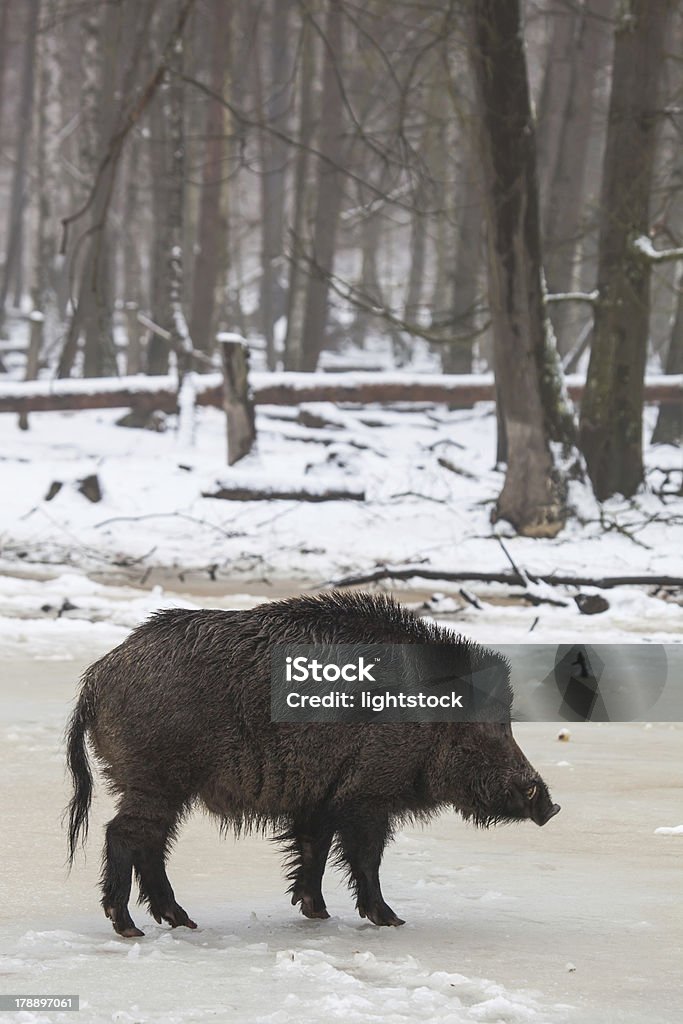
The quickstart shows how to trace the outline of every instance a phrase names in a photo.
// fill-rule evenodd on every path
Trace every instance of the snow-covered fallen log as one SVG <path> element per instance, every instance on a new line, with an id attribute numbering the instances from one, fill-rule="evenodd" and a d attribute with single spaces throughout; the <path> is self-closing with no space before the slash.
<path id="1" fill-rule="evenodd" d="M 262 475 L 251 475 L 244 473 L 230 473 L 216 480 L 215 489 L 202 491 L 202 497 L 236 501 L 273 500 L 287 500 L 309 502 L 319 502 L 343 500 L 365 501 L 365 492 L 363 486 L 332 478 L 319 477 L 315 479 L 304 477 L 299 479 L 287 477 L 280 479 L 270 477 L 265 480 Z"/>
<path id="2" fill-rule="evenodd" d="M 151 376 L 141 375 L 106 378 L 60 379 L 19 382 L 13 381 L 0 381 L 0 412 L 31 412 L 128 407 L 141 411 L 155 411 L 176 412 L 178 404 L 178 383 L 175 375 Z M 197 375 L 197 404 L 222 406 L 222 374 Z"/>
<path id="3" fill-rule="evenodd" d="M 348 373 L 273 373 L 255 372 L 249 376 L 255 404 L 288 405 L 316 402 L 379 404 L 405 402 L 456 403 L 461 407 L 495 399 L 493 378 L 491 374 L 457 375 L 358 372 Z M 126 377 L 0 382 L 0 412 L 32 412 L 124 407 L 172 412 L 177 411 L 177 382 L 175 377 L 136 375 Z M 646 402 L 675 403 L 683 402 L 683 375 L 651 375 L 645 381 L 645 398 Z M 197 374 L 197 405 L 223 407 L 223 379 L 221 373 Z M 573 375 L 565 378 L 569 394 L 574 399 L 581 399 L 585 378 Z"/>

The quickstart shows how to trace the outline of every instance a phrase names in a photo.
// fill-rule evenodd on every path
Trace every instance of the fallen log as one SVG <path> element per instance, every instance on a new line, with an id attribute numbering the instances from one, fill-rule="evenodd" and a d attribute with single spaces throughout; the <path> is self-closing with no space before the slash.
<path id="1" fill-rule="evenodd" d="M 354 491 L 347 489 L 337 489 L 314 491 L 293 488 L 288 490 L 261 490 L 236 486 L 234 487 L 222 487 L 214 492 L 202 492 L 202 497 L 234 501 L 281 500 L 290 500 L 300 502 L 319 502 L 343 500 L 365 501 L 365 495 L 364 491 Z"/>
<path id="2" fill-rule="evenodd" d="M 506 571 L 490 572 L 467 570 L 456 572 L 440 569 L 433 569 L 418 565 L 414 566 L 380 567 L 365 573 L 360 573 L 326 581 L 322 586 L 326 588 L 341 588 L 388 580 L 406 580 L 418 578 L 448 582 L 464 582 L 468 581 L 527 586 L 529 581 L 561 586 L 591 586 L 600 589 L 609 589 L 619 586 L 634 586 L 683 587 L 683 577 L 665 576 L 631 575 L 595 577 L 561 574 L 523 575 L 517 572 Z"/>
<path id="3" fill-rule="evenodd" d="M 316 402 L 372 404 L 419 403 L 457 403 L 460 408 L 495 399 L 492 375 L 447 375 L 388 373 L 273 373 L 255 372 L 249 376 L 255 404 L 287 405 Z M 135 375 L 126 377 L 0 382 L 0 412 L 32 412 L 125 407 L 143 411 L 157 410 L 172 413 L 177 411 L 177 381 L 172 375 L 156 376 Z M 659 375 L 646 378 L 645 401 L 675 405 L 683 400 L 683 375 Z M 197 405 L 223 408 L 224 395 L 222 373 L 197 374 Z M 581 400 L 584 384 L 583 377 L 571 376 L 566 378 L 567 388 L 572 399 Z"/>
<path id="4" fill-rule="evenodd" d="M 271 481 L 267 484 L 236 475 L 232 479 L 228 477 L 216 481 L 216 489 L 202 492 L 202 497 L 233 501 L 286 500 L 302 502 L 321 502 L 342 500 L 365 501 L 365 490 L 361 485 L 347 484 L 331 479 L 327 479 L 291 481 L 291 480 Z"/>
<path id="5" fill-rule="evenodd" d="M 320 402 L 372 404 L 391 404 L 403 402 L 422 402 L 447 404 L 455 402 L 461 407 L 473 406 L 480 401 L 494 401 L 494 383 L 492 374 L 450 375 L 383 373 L 314 374 L 298 373 L 254 373 L 252 380 L 256 402 L 280 405 Z M 648 377 L 645 383 L 645 398 L 647 402 L 674 403 L 683 401 L 683 375 L 658 375 Z M 585 382 L 582 376 L 571 376 L 566 378 L 567 389 L 572 399 L 579 400 L 582 396 Z"/>
<path id="6" fill-rule="evenodd" d="M 131 408 L 143 413 L 157 410 L 172 413 L 177 411 L 178 385 L 176 378 L 170 375 L 160 376 L 135 375 L 130 377 L 44 380 L 21 382 L 0 382 L 0 412 L 32 412 L 112 408 Z M 197 404 L 223 406 L 223 374 L 199 375 Z"/>

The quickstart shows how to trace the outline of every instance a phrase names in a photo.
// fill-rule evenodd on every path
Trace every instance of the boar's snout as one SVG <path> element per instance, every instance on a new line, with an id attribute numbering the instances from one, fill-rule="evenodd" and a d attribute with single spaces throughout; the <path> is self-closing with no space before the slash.
<path id="1" fill-rule="evenodd" d="M 537 825 L 542 826 L 546 824 L 549 820 L 559 812 L 561 808 L 559 804 L 555 803 L 551 803 L 548 798 L 544 803 L 539 806 L 532 807 L 532 819 Z"/>
<path id="2" fill-rule="evenodd" d="M 547 787 L 541 779 L 517 781 L 512 785 L 509 795 L 508 810 L 512 818 L 530 818 L 539 826 L 543 826 L 555 815 L 561 810 L 560 805 L 552 802 Z"/>

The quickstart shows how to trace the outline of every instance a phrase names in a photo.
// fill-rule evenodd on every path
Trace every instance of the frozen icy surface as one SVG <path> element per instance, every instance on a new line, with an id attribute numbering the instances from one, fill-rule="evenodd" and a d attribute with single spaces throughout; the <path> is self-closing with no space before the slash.
<path id="1" fill-rule="evenodd" d="M 331 921 L 309 922 L 288 904 L 276 847 L 261 836 L 221 840 L 212 820 L 197 814 L 185 825 L 168 870 L 179 899 L 200 925 L 196 932 L 158 927 L 142 908 L 130 907 L 146 936 L 134 941 L 117 938 L 100 910 L 96 888 L 102 825 L 111 814 L 111 802 L 101 786 L 97 790 L 87 850 L 67 878 L 60 815 L 67 798 L 61 733 L 82 667 L 124 637 L 133 620 L 168 597 L 144 593 L 126 610 L 132 592 L 100 587 L 76 576 L 45 592 L 47 602 L 68 593 L 100 616 L 100 622 L 3 615 L 0 669 L 0 753 L 3 769 L 0 982 L 2 992 L 79 993 L 82 1022 L 210 1021 L 279 1024 L 332 1021 L 449 1024 L 478 1021 L 508 1024 L 673 1024 L 680 1004 L 680 955 L 683 937 L 679 843 L 663 841 L 654 831 L 678 816 L 683 758 L 683 725 L 573 725 L 570 746 L 558 743 L 556 724 L 517 725 L 518 741 L 549 783 L 563 810 L 545 829 L 530 825 L 480 832 L 447 813 L 425 829 L 406 829 L 388 850 L 383 868 L 384 893 L 408 923 L 401 929 L 379 929 L 358 919 L 343 880 L 332 870 L 325 878 Z M 14 1018 L 25 1022 L 72 1020 L 63 1014 L 39 1013 Z M 250 599 L 245 594 L 232 603 L 242 608 Z M 107 601 L 114 622 L 103 621 Z"/>

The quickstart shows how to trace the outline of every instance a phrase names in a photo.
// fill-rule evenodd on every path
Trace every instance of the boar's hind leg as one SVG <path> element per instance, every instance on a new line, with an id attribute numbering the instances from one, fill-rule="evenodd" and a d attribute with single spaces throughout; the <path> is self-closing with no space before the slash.
<path id="1" fill-rule="evenodd" d="M 174 928 L 180 926 L 196 929 L 197 925 L 177 902 L 165 869 L 165 861 L 170 841 L 174 837 L 175 823 L 161 820 L 153 823 L 146 821 L 147 833 L 144 845 L 135 850 L 133 864 L 139 884 L 141 901 L 146 902 L 152 915 L 158 923 L 164 920 Z M 152 824 L 157 828 L 150 828 Z"/>
<path id="2" fill-rule="evenodd" d="M 118 813 L 107 826 L 102 875 L 102 905 L 116 932 L 125 937 L 135 937 L 145 934 L 134 925 L 128 909 L 131 889 L 133 867 L 138 875 L 142 895 L 149 903 L 153 914 L 158 920 L 162 917 L 174 924 L 186 924 L 190 927 L 196 927 L 177 904 L 165 873 L 164 859 L 169 837 L 172 833 L 177 813 L 163 817 L 159 815 L 158 807 L 152 807 L 139 794 L 123 797 L 119 806 Z"/>
<path id="3" fill-rule="evenodd" d="M 384 849 L 391 834 L 388 818 L 369 811 L 366 815 L 361 812 L 346 820 L 338 829 L 338 844 L 340 859 L 347 862 L 351 885 L 355 893 L 357 909 L 361 917 L 368 919 L 377 925 L 398 926 L 404 923 L 385 902 L 381 890 L 379 878 L 379 869 Z"/>
<path id="4" fill-rule="evenodd" d="M 293 881 L 290 887 L 292 905 L 300 904 L 303 915 L 312 919 L 329 919 L 322 891 L 322 880 L 333 835 L 333 826 L 322 815 L 304 818 L 296 818 L 291 829 L 284 838 L 288 841 L 288 853 L 290 860 L 290 869 L 287 876 Z"/>

